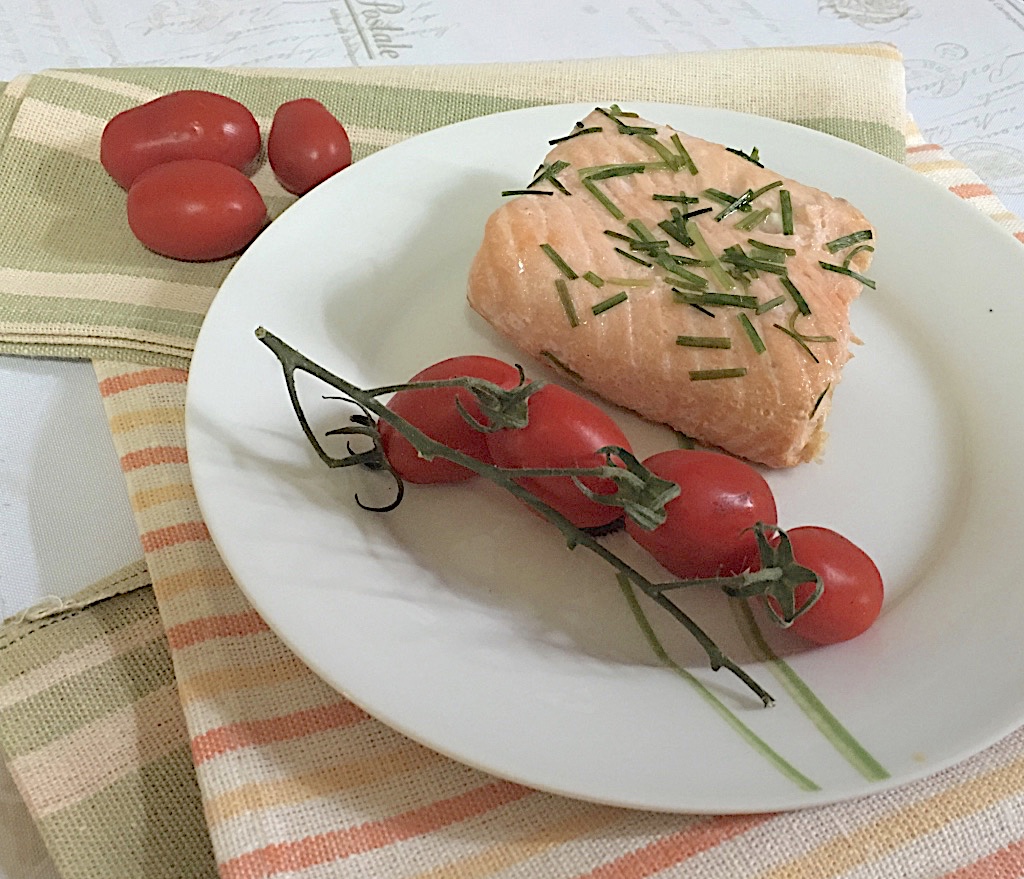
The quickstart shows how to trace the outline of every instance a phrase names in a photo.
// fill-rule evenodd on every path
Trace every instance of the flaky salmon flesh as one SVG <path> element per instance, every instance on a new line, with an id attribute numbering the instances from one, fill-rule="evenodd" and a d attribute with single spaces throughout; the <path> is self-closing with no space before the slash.
<path id="1" fill-rule="evenodd" d="M 874 229 L 849 202 L 763 168 L 755 150 L 747 154 L 643 120 L 614 106 L 596 109 L 550 150 L 535 178 L 490 216 L 467 283 L 471 308 L 522 351 L 550 365 L 607 400 L 707 444 L 770 467 L 789 467 L 819 457 L 826 442 L 824 426 L 852 341 L 848 306 L 861 292 L 873 250 Z"/>

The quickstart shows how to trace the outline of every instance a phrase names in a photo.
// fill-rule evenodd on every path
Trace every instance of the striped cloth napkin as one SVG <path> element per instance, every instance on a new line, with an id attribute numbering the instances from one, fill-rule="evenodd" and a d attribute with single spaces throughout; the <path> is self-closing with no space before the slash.
<path id="1" fill-rule="evenodd" d="M 663 815 L 593 805 L 539 792 L 489 776 L 416 745 L 359 710 L 320 681 L 277 639 L 232 582 L 199 515 L 189 476 L 184 436 L 185 367 L 203 312 L 230 263 L 190 266 L 155 258 L 131 242 L 123 222 L 123 196 L 96 164 L 99 131 L 112 112 L 176 87 L 205 87 L 235 95 L 251 107 L 264 125 L 282 98 L 316 95 L 347 122 L 359 157 L 424 129 L 483 113 L 546 102 L 659 100 L 726 107 L 796 121 L 857 142 L 909 164 L 972 201 L 1024 241 L 1024 224 L 1001 209 L 977 178 L 914 133 L 906 140 L 902 63 L 893 47 L 873 44 L 825 48 L 759 50 L 534 65 L 310 72 L 161 70 L 53 72 L 12 83 L 4 100 L 7 118 L 0 168 L 19 198 L 0 207 L 19 222 L 0 224 L 0 351 L 92 357 L 134 509 L 177 687 L 214 858 L 221 877 L 592 877 L 690 876 L 695 877 L 1007 877 L 1024 875 L 1024 731 L 943 774 L 859 801 L 790 814 L 722 817 Z M 0 742 L 31 809 L 37 809 L 45 772 L 26 773 L 7 743 L 22 734 L 22 757 L 44 748 L 26 733 L 29 697 L 13 693 L 22 723 L 0 722 Z M 67 876 L 115 875 L 87 869 L 102 857 L 79 836 L 77 852 L 62 851 Z M 290 201 L 263 169 L 255 179 L 276 212 Z M 125 778 L 162 757 L 140 749 L 123 755 Z M 126 694 L 138 704 L 167 683 L 167 675 Z M 204 875 L 210 864 L 197 855 L 178 875 Z M 52 740 L 72 734 L 82 720 L 47 734 Z M 178 833 L 177 813 L 163 816 L 167 833 Z M 188 827 L 190 805 L 182 803 L 182 827 Z M 66 833 L 50 843 L 72 849 Z"/>

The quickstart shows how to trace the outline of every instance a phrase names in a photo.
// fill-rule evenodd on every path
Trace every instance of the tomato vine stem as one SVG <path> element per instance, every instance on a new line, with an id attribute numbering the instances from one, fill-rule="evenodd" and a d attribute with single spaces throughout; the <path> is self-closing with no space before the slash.
<path id="1" fill-rule="evenodd" d="M 774 698 L 748 673 L 725 653 L 693 618 L 675 604 L 665 593 L 669 589 L 690 585 L 688 581 L 655 584 L 594 538 L 517 483 L 513 476 L 533 472 L 502 468 L 483 462 L 434 440 L 381 403 L 374 395 L 322 367 L 264 328 L 258 327 L 256 337 L 271 350 L 282 366 L 290 401 L 303 432 L 320 459 L 329 467 L 353 466 L 353 455 L 338 459 L 324 449 L 303 412 L 295 382 L 296 371 L 305 372 L 339 391 L 364 412 L 390 424 L 400 433 L 425 457 L 441 457 L 464 467 L 496 484 L 524 502 L 552 524 L 562 533 L 570 549 L 581 546 L 591 551 L 632 582 L 683 626 L 704 650 L 712 670 L 726 669 L 752 691 L 766 707 L 774 704 Z M 544 475 L 572 475 L 591 472 L 558 470 Z M 622 467 L 595 468 L 603 477 Z"/>

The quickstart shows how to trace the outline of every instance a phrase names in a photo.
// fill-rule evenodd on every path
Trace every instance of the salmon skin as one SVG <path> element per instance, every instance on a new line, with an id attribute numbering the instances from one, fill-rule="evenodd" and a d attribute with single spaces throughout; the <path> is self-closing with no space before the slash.
<path id="1" fill-rule="evenodd" d="M 489 217 L 467 281 L 470 307 L 524 352 L 551 365 L 605 399 L 732 454 L 777 469 L 818 458 L 826 441 L 824 426 L 852 341 L 848 306 L 861 292 L 872 256 L 874 229 L 861 212 L 844 200 L 763 168 L 755 150 L 748 155 L 647 121 L 614 106 L 594 110 L 550 150 L 534 178 Z"/>

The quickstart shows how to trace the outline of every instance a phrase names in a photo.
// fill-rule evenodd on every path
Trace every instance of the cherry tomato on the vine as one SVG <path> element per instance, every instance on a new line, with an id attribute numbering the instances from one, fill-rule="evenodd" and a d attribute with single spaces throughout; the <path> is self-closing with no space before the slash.
<path id="1" fill-rule="evenodd" d="M 284 103 L 276 110 L 267 144 L 268 159 L 275 174 L 282 186 L 293 194 L 301 195 L 352 163 L 352 152 L 349 139 L 343 126 L 322 103 L 311 98 L 303 98 Z"/>
<path id="2" fill-rule="evenodd" d="M 241 103 L 223 95 L 201 90 L 185 90 L 173 92 L 117 114 L 107 123 L 101 136 L 100 157 L 102 165 L 118 184 L 127 189 L 141 173 L 156 165 L 182 159 L 206 159 L 244 170 L 260 151 L 260 134 L 258 124 L 250 111 Z"/>
<path id="3" fill-rule="evenodd" d="M 867 554 L 845 537 L 830 529 L 814 526 L 803 526 L 785 530 L 791 542 L 795 561 L 814 571 L 822 578 L 824 589 L 817 601 L 791 624 L 789 630 L 815 643 L 825 645 L 849 640 L 866 631 L 879 616 L 883 602 L 884 590 L 882 578 L 875 564 Z M 811 582 L 798 587 L 796 593 L 798 607 L 812 595 L 815 585 Z"/>
<path id="4" fill-rule="evenodd" d="M 474 418 L 481 418 L 481 413 L 471 392 L 462 388 L 435 388 L 398 391 L 388 402 L 387 407 L 433 439 L 479 460 L 490 461 L 485 434 L 466 422 L 456 407 L 456 398 Z M 383 451 L 389 463 L 402 478 L 413 483 L 442 483 L 465 481 L 475 475 L 472 471 L 440 457 L 428 461 L 421 457 L 413 445 L 385 420 L 378 423 Z M 468 376 L 484 379 L 505 388 L 515 387 L 519 382 L 519 372 L 515 367 L 494 358 L 476 355 L 467 355 L 448 359 L 425 368 L 411 378 L 410 382 L 438 380 Z"/>
<path id="5" fill-rule="evenodd" d="M 266 223 L 266 207 L 257 189 L 245 175 L 231 166 L 209 160 L 181 160 L 158 165 L 138 176 L 126 197 L 128 222 L 134 234 L 148 248 L 159 254 L 181 260 L 198 261 L 220 259 L 238 252 L 254 239 Z"/>
<path id="6" fill-rule="evenodd" d="M 596 451 L 604 446 L 618 446 L 632 451 L 629 442 L 616 423 L 599 407 L 582 397 L 558 385 L 548 384 L 528 398 L 528 425 L 521 429 L 503 429 L 487 435 L 487 444 L 495 463 L 503 467 L 528 468 L 589 468 L 603 466 L 606 459 Z M 622 518 L 622 510 L 590 499 L 580 491 L 569 476 L 527 478 L 518 480 L 528 491 L 564 515 L 578 527 L 602 527 Z M 615 484 L 607 479 L 588 477 L 581 480 L 592 492 L 611 493 Z"/>
<path id="7" fill-rule="evenodd" d="M 666 505 L 667 521 L 652 531 L 647 531 L 628 519 L 626 523 L 627 532 L 670 572 L 683 579 L 733 575 L 758 566 L 759 559 L 755 537 L 750 529 L 758 521 L 774 524 L 777 514 L 775 501 L 769 486 L 759 472 L 747 463 L 722 453 L 699 450 L 672 449 L 652 456 L 643 462 L 654 474 L 677 483 L 681 494 Z"/>

